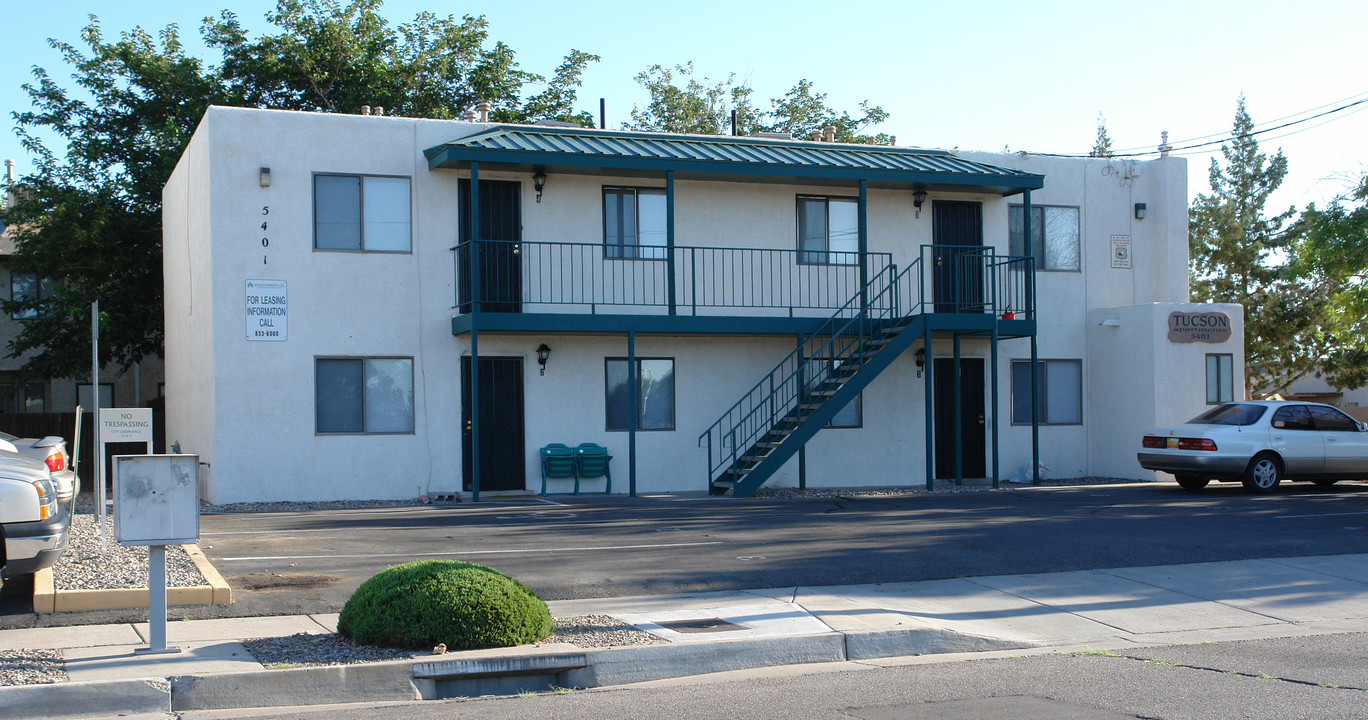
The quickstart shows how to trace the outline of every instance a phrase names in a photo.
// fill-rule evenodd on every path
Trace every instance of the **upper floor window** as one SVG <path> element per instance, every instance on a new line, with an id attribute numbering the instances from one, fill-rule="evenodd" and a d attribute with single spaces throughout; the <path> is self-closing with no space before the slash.
<path id="1" fill-rule="evenodd" d="M 852 198 L 809 196 L 797 196 L 797 209 L 798 263 L 803 264 L 827 264 L 850 265 L 858 264 L 858 246 L 859 230 L 858 199 Z"/>
<path id="2" fill-rule="evenodd" d="M 664 189 L 649 188 L 604 187 L 604 211 L 605 257 L 612 259 L 664 259 L 668 236 L 666 216 L 666 193 Z"/>
<path id="3" fill-rule="evenodd" d="M 1033 205 L 1031 209 L 1031 230 L 1032 252 L 1037 270 L 1055 270 L 1076 271 L 1080 269 L 1079 228 L 1079 207 L 1041 206 Z M 1011 205 L 1009 209 L 1009 253 L 1014 256 L 1025 256 L 1024 214 L 1022 205 Z"/>
<path id="4" fill-rule="evenodd" d="M 52 297 L 52 282 L 48 280 L 40 280 L 37 275 L 29 273 L 11 273 L 11 300 L 15 301 L 34 300 L 43 300 Z M 39 318 L 40 309 L 31 307 L 14 312 L 12 317 L 19 320 Z"/>
<path id="5" fill-rule="evenodd" d="M 321 175 L 315 175 L 314 200 L 315 248 L 321 250 L 406 253 L 411 251 L 410 178 L 354 175 Z"/>

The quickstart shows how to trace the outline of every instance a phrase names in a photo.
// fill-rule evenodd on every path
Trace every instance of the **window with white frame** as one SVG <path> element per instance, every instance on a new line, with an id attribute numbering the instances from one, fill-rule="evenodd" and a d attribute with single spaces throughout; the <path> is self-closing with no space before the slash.
<path id="1" fill-rule="evenodd" d="M 1206 404 L 1218 404 L 1233 401 L 1233 354 L 1207 354 L 1205 358 L 1206 362 Z"/>
<path id="2" fill-rule="evenodd" d="M 411 251 L 411 222 L 410 179 L 406 177 L 319 174 L 314 176 L 314 248 L 320 250 L 389 253 L 406 253 Z"/>
<path id="3" fill-rule="evenodd" d="M 612 259 L 664 259 L 668 236 L 666 212 L 666 190 L 658 188 L 607 187 L 603 189 L 604 205 L 604 231 L 605 257 Z"/>
<path id="4" fill-rule="evenodd" d="M 1031 209 L 1031 230 L 1032 252 L 1037 270 L 1056 271 L 1078 271 L 1080 267 L 1080 240 L 1079 207 L 1033 205 Z M 1009 209 L 1009 253 L 1014 256 L 1025 256 L 1024 205 L 1011 205 Z"/>
<path id="5" fill-rule="evenodd" d="M 414 432 L 414 400 L 413 361 L 411 357 L 319 357 L 315 360 L 316 433 L 321 434 L 410 434 Z"/>
<path id="6" fill-rule="evenodd" d="M 1081 360 L 1038 360 L 1037 393 L 1040 405 L 1039 414 L 1040 423 L 1047 425 L 1076 425 L 1082 423 L 1081 385 Z M 1014 360 L 1011 367 L 1012 397 L 1012 424 L 1028 424 L 1032 422 L 1031 364 L 1029 360 Z"/>
<path id="7" fill-rule="evenodd" d="M 636 429 L 643 431 L 670 431 L 675 429 L 675 405 L 674 360 L 670 358 L 637 358 L 637 380 L 640 411 L 636 418 Z M 606 429 L 610 431 L 626 431 L 631 429 L 633 416 L 630 391 L 629 364 L 626 358 L 607 358 L 605 374 Z"/>
<path id="8" fill-rule="evenodd" d="M 797 227 L 798 263 L 806 264 L 856 265 L 859 260 L 858 249 L 859 227 L 858 198 L 811 196 L 799 195 L 797 199 Z"/>

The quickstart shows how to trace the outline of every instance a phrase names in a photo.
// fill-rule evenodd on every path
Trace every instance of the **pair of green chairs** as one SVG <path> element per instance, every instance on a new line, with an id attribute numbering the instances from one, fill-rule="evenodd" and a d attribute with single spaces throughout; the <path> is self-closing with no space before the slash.
<path id="1" fill-rule="evenodd" d="M 610 462 L 612 458 L 605 447 L 592 443 L 583 443 L 574 448 L 558 443 L 552 443 L 541 448 L 542 484 L 541 495 L 547 495 L 547 480 L 575 478 L 574 494 L 580 494 L 580 480 L 603 477 L 606 481 L 604 494 L 611 493 L 611 483 Z"/>

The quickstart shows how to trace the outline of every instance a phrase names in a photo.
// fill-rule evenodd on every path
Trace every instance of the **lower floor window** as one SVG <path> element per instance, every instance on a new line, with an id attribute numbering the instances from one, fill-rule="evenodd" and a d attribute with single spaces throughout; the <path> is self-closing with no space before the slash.
<path id="1" fill-rule="evenodd" d="M 860 393 L 834 416 L 827 424 L 827 428 L 862 428 L 862 393 Z"/>
<path id="2" fill-rule="evenodd" d="M 1081 389 L 1081 360 L 1039 360 L 1037 364 L 1037 397 L 1040 405 L 1039 416 L 1041 424 L 1056 425 L 1082 424 Z M 1012 424 L 1032 424 L 1031 364 L 1030 360 L 1013 360 L 1012 365 Z"/>
<path id="3" fill-rule="evenodd" d="M 635 427 L 639 430 L 675 430 L 675 418 L 674 359 L 636 359 L 637 366 L 637 382 L 640 411 L 636 416 Z M 610 431 L 626 431 L 632 429 L 633 415 L 628 360 L 621 358 L 607 358 L 606 363 L 606 429 Z"/>
<path id="4" fill-rule="evenodd" d="M 46 413 L 46 387 L 44 382 L 37 382 L 17 383 L 0 379 L 0 414 L 21 413 Z"/>
<path id="5" fill-rule="evenodd" d="M 316 358 L 316 431 L 321 434 L 334 433 L 400 434 L 414 432 L 413 358 L 368 357 L 364 358 Z"/>
<path id="6" fill-rule="evenodd" d="M 1206 404 L 1218 404 L 1233 401 L 1233 356 L 1229 354 L 1207 354 L 1206 358 Z"/>

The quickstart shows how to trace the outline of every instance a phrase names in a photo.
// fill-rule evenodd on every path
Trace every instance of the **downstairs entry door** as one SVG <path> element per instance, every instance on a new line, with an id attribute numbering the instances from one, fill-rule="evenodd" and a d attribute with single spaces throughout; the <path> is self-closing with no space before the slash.
<path id="1" fill-rule="evenodd" d="M 985 364 L 983 358 L 960 358 L 960 384 L 961 416 L 958 431 L 962 437 L 961 454 L 961 468 L 964 478 L 982 478 L 986 476 L 986 409 L 984 383 Z M 955 443 L 953 358 L 935 358 L 934 363 L 934 414 L 935 474 L 937 479 L 955 479 Z"/>
<path id="2" fill-rule="evenodd" d="M 480 447 L 480 491 L 521 490 L 526 488 L 526 469 L 524 425 L 523 359 L 518 357 L 479 357 Z M 473 490 L 472 465 L 471 358 L 467 356 L 461 358 L 463 489 L 468 492 Z"/>

